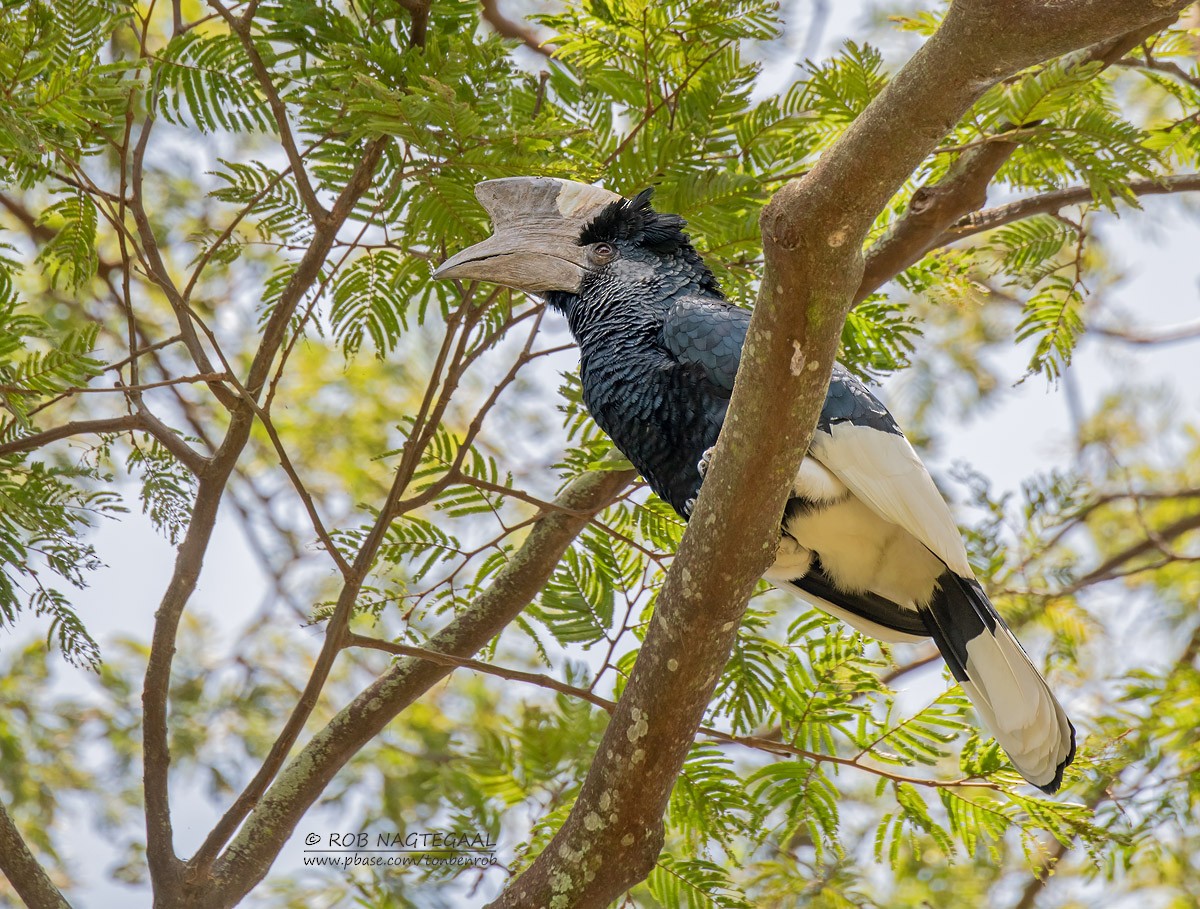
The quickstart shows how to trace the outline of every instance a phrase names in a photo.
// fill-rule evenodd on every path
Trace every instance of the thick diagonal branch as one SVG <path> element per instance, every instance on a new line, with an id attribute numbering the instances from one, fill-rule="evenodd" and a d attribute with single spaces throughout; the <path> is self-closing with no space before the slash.
<path id="1" fill-rule="evenodd" d="M 481 0 L 482 18 L 499 34 L 504 37 L 521 41 L 528 49 L 547 57 L 551 57 L 557 48 L 548 41 L 542 41 L 524 24 L 506 16 L 499 6 L 499 0 Z"/>
<path id="2" fill-rule="evenodd" d="M 69 904 L 51 880 L 30 850 L 6 810 L 0 805 L 0 871 L 7 879 L 27 906 L 39 909 L 71 909 Z"/>
<path id="3" fill-rule="evenodd" d="M 453 667 L 416 659 L 399 660 L 316 734 L 282 771 L 214 868 L 215 882 L 207 882 L 189 895 L 187 906 L 210 909 L 235 905 L 264 875 L 301 818 L 344 764 L 404 709 L 445 676 Z M 594 514 L 610 503 L 632 481 L 632 471 L 599 471 L 586 474 L 571 483 L 555 500 L 556 509 L 540 517 L 523 544 L 474 603 L 427 643 L 426 649 L 463 657 L 472 656 L 508 625 L 542 589 L 566 550 Z"/>

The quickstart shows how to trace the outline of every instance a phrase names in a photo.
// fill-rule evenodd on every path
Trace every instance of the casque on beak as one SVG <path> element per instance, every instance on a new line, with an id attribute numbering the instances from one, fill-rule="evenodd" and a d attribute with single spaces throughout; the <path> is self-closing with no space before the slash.
<path id="1" fill-rule="evenodd" d="M 585 250 L 576 243 L 584 227 L 608 204 L 623 199 L 620 195 L 594 186 L 556 178 L 536 177 L 515 177 L 483 181 L 476 185 L 475 194 L 492 219 L 494 231 L 491 237 L 452 256 L 433 272 L 434 278 L 488 281 L 531 292 L 556 290 L 574 292 L 579 289 L 586 264 Z"/>

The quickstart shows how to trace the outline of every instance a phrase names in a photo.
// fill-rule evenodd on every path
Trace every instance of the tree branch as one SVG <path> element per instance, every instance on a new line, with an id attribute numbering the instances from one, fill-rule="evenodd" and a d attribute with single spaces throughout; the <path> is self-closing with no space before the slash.
<path id="1" fill-rule="evenodd" d="M 445 676 L 453 668 L 422 659 L 401 659 L 341 711 L 296 754 L 258 803 L 214 867 L 215 882 L 190 892 L 190 905 L 203 909 L 232 906 L 260 881 L 301 818 L 341 767 L 404 709 Z M 430 640 L 424 649 L 466 658 L 475 653 L 513 621 L 544 586 L 562 556 L 593 515 L 610 503 L 633 478 L 633 471 L 596 471 L 578 477 L 555 499 L 556 509 L 538 519 L 522 546 L 473 604 Z"/>
<path id="2" fill-rule="evenodd" d="M 988 137 L 965 151 L 938 182 L 920 187 L 914 194 L 907 211 L 867 253 L 862 280 L 854 301 L 860 302 L 892 278 L 947 241 L 943 239 L 948 229 L 968 213 L 984 206 L 990 183 L 998 171 L 1020 146 L 1020 142 L 1003 140 L 1004 130 L 998 136 Z M 1085 53 L 1080 54 L 1077 65 L 1099 62 L 1107 67 L 1118 61 L 1125 53 L 1174 21 L 1173 15 L 1135 28 L 1124 34 L 1103 39 Z M 1023 124 L 1011 124 L 1007 131 L 1012 132 L 1022 128 Z"/>
<path id="3" fill-rule="evenodd" d="M 0 870 L 12 885 L 22 900 L 33 909 L 70 909 L 70 905 L 31 852 L 6 810 L 0 804 Z"/>
<path id="4" fill-rule="evenodd" d="M 104 386 L 75 386 L 64 389 L 60 394 L 64 397 L 80 394 L 117 393 L 138 393 L 147 390 L 182 384 L 192 384 L 200 382 L 229 381 L 232 377 L 230 373 L 223 372 L 205 374 L 189 375 L 143 384 Z M 0 385 L 0 393 L 11 394 L 39 395 L 44 393 L 35 389 L 4 385 Z"/>
<path id="5" fill-rule="evenodd" d="M 174 570 L 156 615 L 143 689 L 143 766 L 147 829 L 147 857 L 158 900 L 176 900 L 184 867 L 174 852 L 168 788 L 170 756 L 168 741 L 167 708 L 175 643 L 182 614 L 198 580 L 225 487 L 250 436 L 256 414 L 244 395 L 233 399 L 235 404 L 227 433 L 199 484 L 187 532 L 178 550 Z M 337 199 L 330 214 L 315 226 L 313 237 L 263 329 L 262 339 L 249 368 L 245 387 L 249 396 L 259 395 L 296 308 L 317 277 L 339 230 L 369 185 L 387 140 L 382 136 L 369 143 L 351 179 Z M 165 287 L 175 303 L 183 303 L 169 278 Z M 180 322 L 190 325 L 187 314 L 183 311 Z"/>
<path id="6" fill-rule="evenodd" d="M 1159 60 L 1152 57 L 1144 60 L 1135 58 L 1124 57 L 1118 61 L 1122 67 L 1155 71 L 1173 76 L 1173 77 L 1200 90 L 1200 77 L 1192 76 L 1175 62 Z"/>
<path id="7" fill-rule="evenodd" d="M 314 189 L 295 141 L 285 106 L 273 81 L 270 73 L 255 44 L 251 29 L 252 8 L 242 17 L 235 17 L 217 0 L 209 0 L 241 43 L 253 70 L 260 89 L 267 100 L 277 127 L 281 143 L 295 178 L 297 191 L 313 223 L 319 225 L 330 215 L 321 204 Z"/>
<path id="8" fill-rule="evenodd" d="M 317 703 L 337 655 L 341 651 L 350 618 L 364 582 L 383 542 L 387 530 L 398 511 L 401 495 L 411 481 L 423 450 L 440 421 L 457 381 L 453 369 L 431 414 L 429 410 L 445 359 L 450 353 L 458 322 L 467 318 L 468 302 L 464 303 L 451 318 L 426 394 L 394 476 L 386 499 L 347 572 L 343 570 L 344 581 L 333 612 L 326 624 L 324 640 L 304 690 L 258 771 L 211 831 L 189 863 L 189 881 L 198 888 L 223 847 L 259 801 L 284 764 Z M 459 337 L 456 358 L 464 352 L 469 332 L 464 330 Z"/>
<path id="9" fill-rule="evenodd" d="M 190 447 L 174 431 L 144 411 L 115 417 L 72 422 L 11 441 L 0 446 L 0 457 L 11 454 L 32 451 L 56 441 L 76 435 L 91 434 L 116 433 L 133 430 L 147 432 L 157 440 L 194 474 L 199 475 L 207 468 L 208 460 Z"/>
<path id="10" fill-rule="evenodd" d="M 1070 595 L 1088 586 L 1115 578 L 1119 569 L 1128 562 L 1150 552 L 1161 551 L 1166 543 L 1200 528 L 1200 511 L 1179 519 L 1136 543 L 1131 545 L 1107 558 L 1103 562 L 1063 590 L 1058 595 Z"/>
<path id="11" fill-rule="evenodd" d="M 509 18 L 499 9 L 499 0 L 481 0 L 482 18 L 499 34 L 503 37 L 520 41 L 527 48 L 546 57 L 551 57 L 558 48 L 548 41 L 541 41 L 532 30 L 525 27 L 522 23 Z"/>
<path id="12" fill-rule="evenodd" d="M 564 683 L 547 675 L 511 669 L 472 659 L 457 657 L 419 647 L 349 633 L 345 646 L 366 648 L 428 661 L 453 669 L 464 668 L 507 680 L 536 686 L 585 701 L 612 714 L 617 706 L 615 702 L 597 695 L 593 691 Z M 965 778 L 948 781 L 935 780 L 898 773 L 886 768 L 864 763 L 862 759 L 870 753 L 870 747 L 851 758 L 815 752 L 776 739 L 759 736 L 736 736 L 711 727 L 700 726 L 696 732 L 717 742 L 737 745 L 781 757 L 796 757 L 819 763 L 830 763 L 855 769 L 894 781 L 934 788 L 975 788 L 998 789 L 996 785 L 979 778 Z"/>
<path id="13" fill-rule="evenodd" d="M 456 656 L 420 647 L 350 633 L 345 636 L 344 646 L 364 648 L 431 662 L 452 669 L 464 668 L 507 680 L 529 684 L 583 700 L 608 712 L 615 708 L 615 703 L 588 690 L 564 683 L 547 675 L 511 669 L 469 658 Z"/>
<path id="14" fill-rule="evenodd" d="M 1167 345 L 1195 340 L 1200 337 L 1200 323 L 1190 323 L 1185 325 L 1153 331 L 1138 331 L 1134 329 L 1114 326 L 1092 326 L 1087 329 L 1088 334 L 1100 335 L 1110 340 L 1132 345 L 1141 346 Z"/>
<path id="15" fill-rule="evenodd" d="M 887 234 L 871 247 L 867 254 L 864 275 L 855 300 L 861 301 L 934 248 L 946 225 L 951 224 L 965 212 L 980 208 L 986 201 L 988 189 L 997 172 L 1019 147 L 1019 142 L 994 139 L 963 152 L 940 181 L 920 187 L 914 193 L 908 209 Z"/>
<path id="16" fill-rule="evenodd" d="M 1094 199 L 1091 189 L 1086 186 L 1075 186 L 1052 191 L 979 211 L 959 219 L 932 244 L 934 248 L 1020 220 L 1040 214 L 1054 213 L 1068 206 L 1088 203 Z M 1200 191 L 1200 174 L 1179 174 L 1129 182 L 1127 189 L 1135 196 L 1157 195 L 1184 192 Z"/>
<path id="17" fill-rule="evenodd" d="M 131 161 L 129 182 L 131 193 L 130 207 L 141 243 L 141 258 L 149 278 L 166 295 L 179 326 L 181 338 L 194 362 L 201 372 L 210 374 L 217 372 L 195 331 L 190 310 L 170 275 L 144 204 L 144 163 L 150 137 L 155 120 L 152 114 L 148 114 L 142 126 Z M 228 408 L 235 406 L 236 400 L 221 384 L 211 384 L 209 388 L 220 403 Z M 148 109 L 153 112 L 153 105 L 148 103 Z"/>
<path id="18" fill-rule="evenodd" d="M 28 235 L 35 243 L 44 244 L 56 237 L 56 230 L 38 222 L 38 218 L 18 200 L 4 193 L 0 193 L 0 205 L 16 218 Z M 100 256 L 97 262 L 97 274 L 103 279 L 107 280 L 120 266 Z"/>
<path id="19" fill-rule="evenodd" d="M 781 188 L 761 218 L 766 266 L 727 416 L 693 516 L 668 574 L 636 663 L 570 815 L 546 849 L 491 905 L 500 909 L 560 906 L 601 909 L 650 872 L 664 841 L 662 817 L 676 779 L 727 658 L 754 582 L 771 563 L 783 506 L 823 404 L 842 327 L 864 277 L 862 246 L 879 213 L 936 145 L 987 88 L 1033 64 L 1147 26 L 1186 4 L 1181 0 L 1165 5 L 1124 0 L 1080 0 L 1049 5 L 1033 0 L 955 0 L 940 27 L 805 177 Z"/>
<path id="20" fill-rule="evenodd" d="M 127 414 L 116 417 L 72 422 L 13 440 L 0 446 L 0 458 L 11 454 L 31 451 L 65 438 L 77 435 L 115 433 L 138 429 L 145 429 L 144 422 L 138 414 Z"/>
<path id="21" fill-rule="evenodd" d="M 410 21 L 409 43 L 410 47 L 424 48 L 427 38 L 428 24 L 433 0 L 399 0 L 401 6 L 410 13 Z"/>

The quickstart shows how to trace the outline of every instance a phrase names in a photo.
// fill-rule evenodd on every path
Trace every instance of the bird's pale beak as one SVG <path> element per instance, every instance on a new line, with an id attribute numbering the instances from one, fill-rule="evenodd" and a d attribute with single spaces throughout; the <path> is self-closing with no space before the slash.
<path id="1" fill-rule="evenodd" d="M 455 254 L 434 271 L 434 278 L 486 281 L 536 293 L 554 290 L 573 292 L 578 291 L 586 263 L 585 251 L 576 243 L 583 229 L 606 205 L 622 199 L 620 195 L 594 186 L 556 178 L 534 177 L 516 177 L 484 181 L 475 186 L 476 196 L 492 219 L 494 232 L 491 237 Z"/>

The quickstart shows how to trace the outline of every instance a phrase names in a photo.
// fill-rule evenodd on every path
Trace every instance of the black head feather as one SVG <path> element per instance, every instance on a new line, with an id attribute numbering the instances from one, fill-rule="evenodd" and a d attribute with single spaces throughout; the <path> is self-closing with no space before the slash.
<path id="1" fill-rule="evenodd" d="M 652 187 L 644 190 L 632 199 L 623 199 L 610 203 L 585 227 L 578 241 L 580 246 L 603 242 L 631 241 L 659 254 L 668 254 L 690 244 L 687 236 L 682 232 L 687 223 L 679 215 L 658 213 L 651 208 L 650 201 L 654 191 Z"/>
<path id="2" fill-rule="evenodd" d="M 634 198 L 615 201 L 604 207 L 583 230 L 577 242 L 581 246 L 602 242 L 633 244 L 661 256 L 680 255 L 699 272 L 701 286 L 720 295 L 717 282 L 692 245 L 685 231 L 686 221 L 678 215 L 659 213 L 649 205 L 655 189 L 650 187 L 637 194 Z"/>

